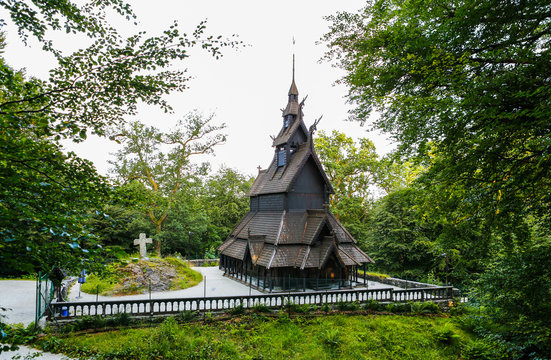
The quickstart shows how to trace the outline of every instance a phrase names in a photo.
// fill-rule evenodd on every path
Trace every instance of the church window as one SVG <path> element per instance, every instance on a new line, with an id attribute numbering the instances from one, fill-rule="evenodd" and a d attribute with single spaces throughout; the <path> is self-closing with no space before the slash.
<path id="1" fill-rule="evenodd" d="M 287 128 L 291 125 L 293 119 L 293 115 L 286 115 L 284 119 L 284 127 Z"/>
<path id="2" fill-rule="evenodd" d="M 278 167 L 284 166 L 286 163 L 286 151 L 284 150 L 279 150 L 277 155 L 277 159 Z"/>

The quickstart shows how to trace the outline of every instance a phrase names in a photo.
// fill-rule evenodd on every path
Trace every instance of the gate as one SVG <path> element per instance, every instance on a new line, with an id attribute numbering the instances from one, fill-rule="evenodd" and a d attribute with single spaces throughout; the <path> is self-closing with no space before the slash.
<path id="1" fill-rule="evenodd" d="M 35 327 L 37 327 L 40 319 L 44 316 L 46 312 L 50 307 L 54 294 L 54 290 L 52 281 L 48 279 L 48 273 L 44 274 L 43 275 L 40 271 L 37 278 L 36 287 L 36 298 L 35 321 Z"/>

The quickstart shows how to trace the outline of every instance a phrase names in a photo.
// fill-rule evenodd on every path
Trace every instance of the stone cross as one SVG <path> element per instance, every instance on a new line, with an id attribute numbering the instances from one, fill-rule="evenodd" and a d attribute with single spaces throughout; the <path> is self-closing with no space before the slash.
<path id="1" fill-rule="evenodd" d="M 150 244 L 152 243 L 152 239 L 150 238 L 146 238 L 146 234 L 144 233 L 140 233 L 139 238 L 140 239 L 134 239 L 134 245 L 139 245 L 139 250 L 141 259 L 142 258 L 146 258 L 147 252 L 146 248 L 146 244 Z"/>

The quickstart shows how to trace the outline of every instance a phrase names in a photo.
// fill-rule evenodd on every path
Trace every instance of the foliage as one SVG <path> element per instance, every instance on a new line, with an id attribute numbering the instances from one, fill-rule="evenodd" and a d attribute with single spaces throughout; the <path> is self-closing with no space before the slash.
<path id="1" fill-rule="evenodd" d="M 182 322 L 186 322 L 191 321 L 195 319 L 199 316 L 199 313 L 195 311 L 190 310 L 186 310 L 181 312 L 177 315 L 177 319 Z"/>
<path id="2" fill-rule="evenodd" d="M 382 198 L 375 206 L 369 224 L 370 231 L 364 247 L 368 249 L 371 257 L 375 260 L 377 269 L 403 278 L 418 279 L 428 272 L 434 267 L 435 257 L 432 253 L 435 230 L 436 226 L 423 219 L 423 210 L 420 206 L 423 200 L 422 193 L 412 188 L 398 190 Z"/>
<path id="3" fill-rule="evenodd" d="M 549 237 L 539 240 L 531 246 L 516 249 L 513 253 L 504 253 L 499 255 L 489 264 L 488 269 L 481 277 L 478 282 L 478 286 L 473 293 L 474 297 L 484 305 L 481 310 L 484 317 L 479 332 L 492 339 L 499 338 L 498 342 L 515 349 L 518 357 L 533 357 L 537 354 L 551 354 L 551 242 Z"/>
<path id="4" fill-rule="evenodd" d="M 262 313 L 270 313 L 271 311 L 271 309 L 267 306 L 263 304 L 259 303 L 258 303 L 251 307 L 251 309 L 255 312 Z"/>
<path id="5" fill-rule="evenodd" d="M 245 311 L 246 311 L 244 306 L 243 303 L 238 304 L 240 305 L 235 306 L 230 310 L 230 314 L 235 315 L 241 315 L 245 313 Z"/>
<path id="6" fill-rule="evenodd" d="M 53 50 L 51 42 L 47 40 L 46 36 L 47 30 L 63 30 L 68 33 L 82 33 L 92 37 L 100 37 L 106 34 L 110 30 L 105 18 L 105 9 L 113 9 L 116 13 L 129 19 L 136 18 L 129 5 L 120 0 L 104 0 L 92 3 L 77 5 L 66 0 L 57 0 L 46 3 L 39 1 L 32 1 L 32 5 L 22 2 L 16 2 L 8 1 L 0 3 L 1 6 L 8 11 L 12 21 L 18 29 L 19 34 L 26 43 L 29 33 L 42 42 L 45 49 Z M 0 24 L 5 25 L 6 21 L 2 19 Z"/>
<path id="7" fill-rule="evenodd" d="M 205 207 L 198 195 L 202 183 L 198 181 L 186 185 L 183 189 L 173 196 L 173 202 L 163 231 L 156 237 L 162 240 L 164 253 L 178 253 L 184 255 L 187 259 L 202 258 L 203 252 L 215 241 L 210 238 L 210 220 L 206 214 Z"/>
<path id="8" fill-rule="evenodd" d="M 379 311 L 383 310 L 384 307 L 385 306 L 378 301 L 373 299 L 369 300 L 363 305 L 363 307 L 364 309 L 370 311 Z"/>
<path id="9" fill-rule="evenodd" d="M 356 301 L 354 302 L 338 302 L 337 305 L 337 309 L 341 310 L 342 311 L 356 311 L 360 309 L 360 306 L 358 302 Z"/>
<path id="10" fill-rule="evenodd" d="M 241 219 L 249 211 L 249 200 L 247 193 L 254 179 L 252 177 L 244 175 L 233 169 L 225 167 L 222 167 L 218 172 L 207 178 L 203 185 L 200 196 L 200 200 L 204 207 L 206 215 L 209 220 L 209 238 L 213 243 L 213 247 L 217 246 L 228 237 L 231 231 Z"/>
<path id="11" fill-rule="evenodd" d="M 411 312 L 417 314 L 436 314 L 440 313 L 440 309 L 437 303 L 430 301 L 426 301 L 424 302 L 414 302 L 410 304 L 411 308 Z"/>
<path id="12" fill-rule="evenodd" d="M 462 346 L 472 341 L 472 336 L 457 328 L 451 320 L 444 318 L 436 318 L 389 316 L 368 317 L 360 316 L 337 316 L 319 317 L 311 320 L 297 319 L 281 322 L 276 319 L 257 319 L 247 316 L 227 322 L 215 322 L 207 325 L 190 323 L 179 325 L 173 320 L 167 320 L 158 328 L 133 329 L 104 333 L 74 335 L 70 334 L 60 339 L 59 347 L 66 355 L 106 359 L 155 358 L 153 357 L 174 358 L 244 359 L 249 358 L 279 359 L 283 358 L 310 359 L 327 359 L 337 357 L 344 359 L 356 359 L 364 357 L 376 359 L 415 358 L 432 359 L 456 359 L 462 356 Z M 449 329 L 459 336 L 454 345 L 443 344 L 434 337 L 441 328 Z"/>
<path id="13" fill-rule="evenodd" d="M 118 0 L 104 0 L 76 4 L 63 0 L 43 2 L 4 1 L 0 3 L 24 40 L 31 34 L 56 57 L 58 64 L 51 72 L 47 81 L 26 78 L 24 72 L 13 70 L 0 58 L 0 179 L 1 183 L 0 202 L 0 258 L 3 267 L 20 269 L 25 272 L 48 271 L 54 267 L 76 272 L 82 268 L 100 268 L 102 255 L 95 238 L 89 231 L 86 224 L 90 210 L 102 210 L 102 204 L 109 202 L 110 187 L 89 162 L 79 158 L 73 153 L 64 153 L 58 139 L 83 141 L 90 132 L 103 136 L 109 133 L 114 125 L 124 123 L 126 116 L 136 114 L 138 102 L 143 102 L 170 111 L 171 107 L 162 96 L 172 91 L 183 91 L 189 78 L 182 72 L 170 70 L 171 64 L 189 57 L 188 49 L 198 45 L 216 57 L 221 56 L 220 47 L 237 45 L 234 41 L 205 35 L 205 23 L 200 23 L 190 35 L 182 34 L 176 23 L 159 36 L 147 37 L 143 31 L 124 40 L 105 17 L 109 11 L 131 19 L 134 15 L 127 4 Z M 64 56 L 46 36 L 51 31 L 63 29 L 67 32 L 88 35 L 91 39 L 92 45 Z M 3 18 L 0 22 L 2 29 L 9 21 Z M 4 47 L 2 34 L 0 48 Z"/>
<path id="14" fill-rule="evenodd" d="M 114 269 L 111 265 L 109 268 L 100 275 L 91 274 L 86 277 L 86 283 L 80 285 L 80 290 L 85 293 L 94 294 L 99 294 L 103 295 L 110 294 L 117 288 L 121 280 L 121 275 L 114 273 Z"/>
<path id="15" fill-rule="evenodd" d="M 215 146 L 225 142 L 226 136 L 219 133 L 226 125 L 211 125 L 213 115 L 206 117 L 196 112 L 187 115 L 185 119 L 180 120 L 174 130 L 164 133 L 154 127 L 148 127 L 138 122 L 131 122 L 128 126 L 121 129 L 120 135 L 123 139 L 124 147 L 116 153 L 116 160 L 110 163 L 115 166 L 113 172 L 124 182 L 138 181 L 147 189 L 144 211 L 155 226 L 157 235 L 161 234 L 163 224 L 167 218 L 174 203 L 174 198 L 179 192 L 194 175 L 205 173 L 206 165 L 198 167 L 190 162 L 190 157 L 198 155 L 212 153 Z M 157 237 L 156 245 L 157 255 L 161 253 L 161 239 Z M 163 151 L 162 146 L 169 147 L 168 153 Z"/>
<path id="16" fill-rule="evenodd" d="M 374 125 L 392 134 L 400 143 L 403 151 L 418 151 L 423 156 L 430 142 L 435 142 L 439 153 L 446 158 L 446 169 L 438 169 L 448 182 L 463 182 L 475 187 L 472 193 L 496 210 L 507 211 L 507 204 L 515 201 L 520 193 L 531 206 L 547 208 L 547 192 L 532 192 L 537 188 L 548 186 L 548 140 L 549 97 L 551 86 L 546 80 L 550 75 L 548 64 L 551 55 L 549 42 L 551 21 L 547 0 L 516 3 L 496 0 L 448 2 L 425 0 L 413 3 L 388 0 L 372 0 L 359 14 L 341 13 L 328 18 L 332 23 L 331 32 L 324 37 L 330 47 L 328 58 L 332 57 L 347 71 L 343 81 L 350 87 L 349 99 L 358 106 L 353 110 L 359 121 L 366 121 L 372 110 L 377 109 L 382 113 Z M 499 189 L 502 197 L 496 202 Z"/>
<path id="17" fill-rule="evenodd" d="M 79 158 L 73 153 L 63 153 L 59 144 L 43 136 L 40 124 L 36 122 L 42 115 L 27 115 L 20 121 L 15 121 L 13 116 L 4 113 L 0 110 L 0 213 L 0 257 L 3 273 L 9 269 L 18 269 L 24 272 L 50 271 L 54 266 L 66 269 L 76 269 L 87 259 L 94 259 L 94 255 L 99 249 L 86 224 L 87 217 L 86 209 L 100 207 L 102 202 L 110 196 L 105 179 L 99 176 L 90 162 Z M 31 96 L 41 91 L 42 85 L 37 81 L 24 79 L 23 73 L 15 71 L 9 67 L 0 58 L 0 69 L 5 76 L 1 76 L 0 104 L 15 100 L 21 96 Z M 85 266 L 92 267 L 96 260 L 86 262 Z"/>
<path id="18" fill-rule="evenodd" d="M 409 313 L 411 312 L 411 305 L 407 303 L 390 303 L 386 305 L 385 310 L 386 311 L 390 313 L 394 313 L 398 314 Z"/>
<path id="19" fill-rule="evenodd" d="M 76 321 L 63 328 L 64 332 L 68 333 L 76 331 L 91 329 L 101 329 L 107 327 L 107 318 L 104 318 L 98 315 L 93 316 L 85 316 L 76 320 Z"/>
<path id="20" fill-rule="evenodd" d="M 548 80 L 551 75 L 551 18 L 548 1 L 515 2 L 494 0 L 474 1 L 432 1 L 402 2 L 391 0 L 371 0 L 358 14 L 342 13 L 329 17 L 332 24 L 330 33 L 325 36 L 330 48 L 327 56 L 334 59 L 347 73 L 341 81 L 349 86 L 349 100 L 356 105 L 352 115 L 364 123 L 374 109 L 381 113 L 372 125 L 389 133 L 399 142 L 401 155 L 414 155 L 428 167 L 418 183 L 426 190 L 425 209 L 433 208 L 425 214 L 440 228 L 434 238 L 433 252 L 445 254 L 446 263 L 450 261 L 457 279 L 477 280 L 477 293 L 488 321 L 483 323 L 487 338 L 497 344 L 505 343 L 519 357 L 545 357 L 549 355 L 549 331 L 547 326 L 533 327 L 530 320 L 543 311 L 528 292 L 531 288 L 537 295 L 549 290 L 548 263 L 538 257 L 549 241 L 550 183 L 549 129 L 551 85 Z"/>
<path id="21" fill-rule="evenodd" d="M 405 186 L 415 178 L 420 170 L 407 164 L 400 164 L 390 156 L 381 158 L 376 154 L 374 143 L 365 138 L 360 139 L 358 143 L 343 133 L 335 130 L 330 135 L 321 131 L 315 140 L 316 149 L 328 177 L 335 191 L 331 196 L 330 200 L 331 210 L 347 229 L 361 244 L 365 245 L 364 241 L 369 235 L 370 229 L 368 223 L 370 219 L 373 201 L 383 193 L 390 193 Z"/>
<path id="22" fill-rule="evenodd" d="M 438 329 L 435 333 L 435 337 L 437 341 L 447 344 L 451 344 L 454 343 L 460 339 L 460 335 L 456 333 L 454 327 L 449 325 L 448 323 L 441 328 Z"/>

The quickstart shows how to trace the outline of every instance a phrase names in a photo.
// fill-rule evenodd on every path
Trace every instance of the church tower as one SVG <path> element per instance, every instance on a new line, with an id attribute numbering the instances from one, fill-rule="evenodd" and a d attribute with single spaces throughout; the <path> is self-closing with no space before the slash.
<path id="1" fill-rule="evenodd" d="M 218 249 L 220 253 L 220 267 L 226 275 L 248 282 L 262 289 L 271 291 L 310 288 L 320 289 L 354 285 L 358 281 L 357 270 L 374 261 L 358 247 L 355 240 L 329 210 L 329 195 L 334 192 L 315 150 L 312 138 L 316 122 L 308 130 L 303 119 L 304 100 L 298 101 L 299 92 L 295 82 L 293 56 L 293 75 L 286 108 L 282 110 L 282 127 L 277 136 L 273 138 L 274 156 L 268 168 L 260 171 L 248 193 L 250 200 L 250 211 L 233 230 L 228 238 Z"/>

